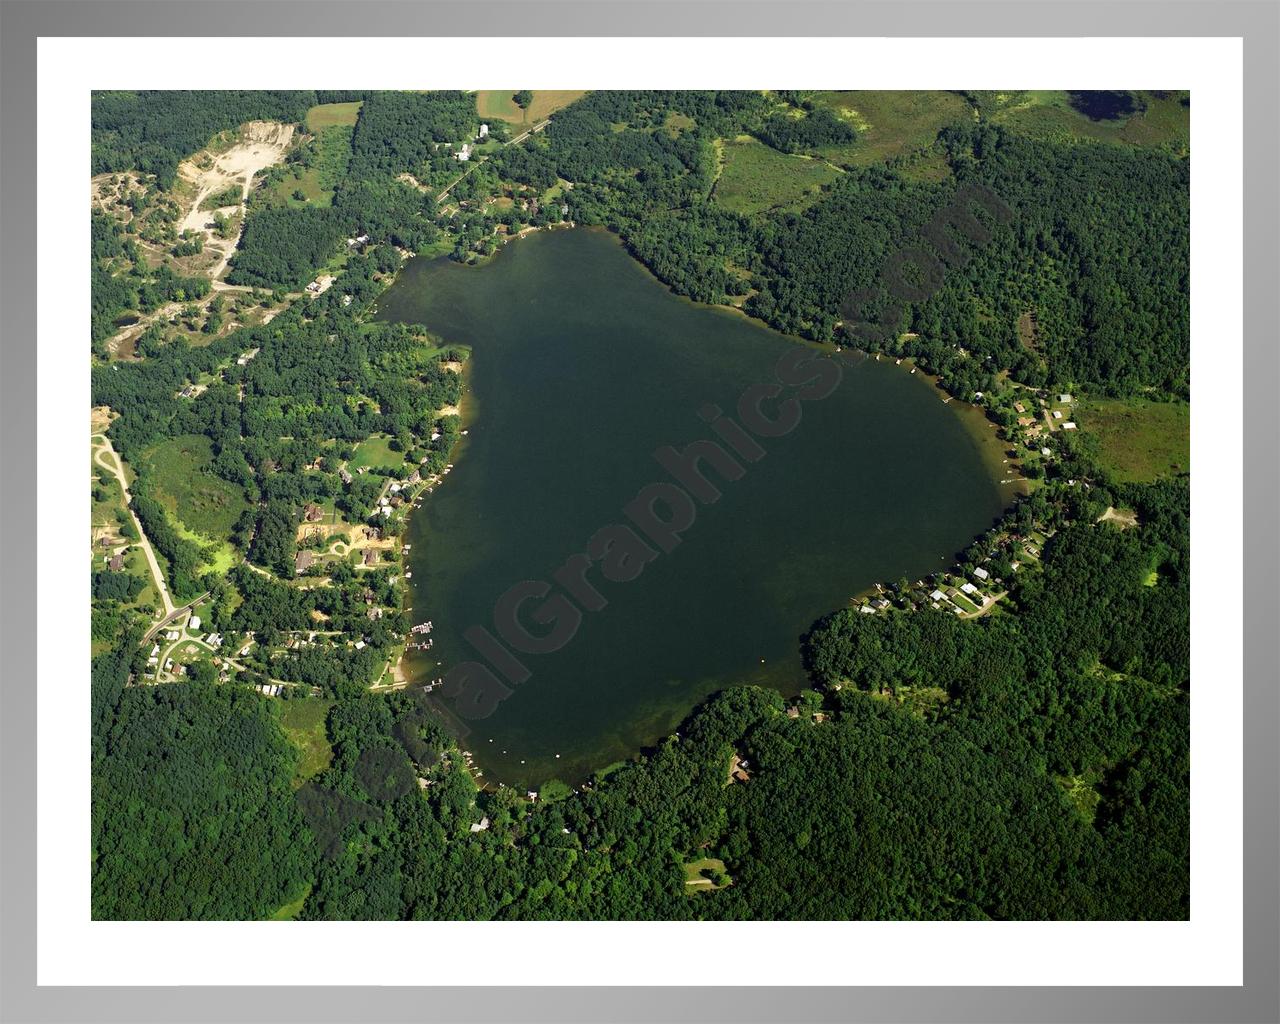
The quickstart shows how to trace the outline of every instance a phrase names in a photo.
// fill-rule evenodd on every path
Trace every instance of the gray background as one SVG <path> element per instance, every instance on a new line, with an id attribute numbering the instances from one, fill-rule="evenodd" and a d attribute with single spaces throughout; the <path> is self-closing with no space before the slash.
<path id="1" fill-rule="evenodd" d="M 331 1021 L 364 1020 L 692 1021 L 853 1020 L 908 1021 L 1280 1021 L 1277 975 L 1280 961 L 1280 873 L 1277 869 L 1280 705 L 1277 699 L 1277 468 L 1277 283 L 1280 279 L 1277 148 L 1280 12 L 1275 2 L 1212 2 L 832 3 L 592 3 L 224 2 L 0 2 L 0 286 L 3 298 L 0 344 L 0 536 L 7 540 L 0 565 L 0 646 L 4 672 L 0 700 L 0 1016 L 9 1021 Z M 1244 907 L 1244 988 L 530 988 L 35 988 L 35 632 L 36 545 L 12 541 L 35 534 L 35 140 L 36 37 L 45 36 L 274 35 L 288 36 L 609 35 L 879 36 L 1228 36 L 1245 38 L 1245 510 Z M 335 926 L 331 945 L 305 951 L 324 959 L 341 956 L 342 932 Z M 281 956 L 302 955 L 283 930 L 270 945 Z M 803 948 L 779 970 L 804 975 Z M 1208 700 L 1215 680 L 1199 679 L 1196 693 Z M 1126 956 L 1125 948 L 1089 950 L 1089 956 Z M 661 978 L 661 953 L 651 968 Z"/>

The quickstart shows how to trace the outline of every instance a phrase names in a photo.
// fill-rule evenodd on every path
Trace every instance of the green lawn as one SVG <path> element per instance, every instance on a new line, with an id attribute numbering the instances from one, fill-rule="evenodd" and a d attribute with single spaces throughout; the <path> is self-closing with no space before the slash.
<path id="1" fill-rule="evenodd" d="M 840 172 L 819 159 L 784 154 L 755 140 L 726 142 L 723 146 L 723 166 L 714 191 L 715 202 L 729 210 L 748 215 L 774 208 L 801 209 L 820 197 L 822 187 L 838 177 Z"/>
<path id="2" fill-rule="evenodd" d="M 306 115 L 306 125 L 309 131 L 317 134 L 321 129 L 338 126 L 355 126 L 362 101 L 322 104 L 310 108 Z"/>
<path id="3" fill-rule="evenodd" d="M 384 468 L 399 471 L 404 468 L 405 462 L 403 453 L 392 451 L 389 445 L 391 438 L 386 435 L 375 435 L 357 445 L 353 458 L 347 464 L 348 471 L 354 473 L 362 468 Z"/>
<path id="4" fill-rule="evenodd" d="M 334 702 L 327 700 L 309 697 L 282 701 L 280 721 L 283 731 L 299 750 L 300 757 L 295 780 L 298 784 L 314 777 L 328 767 L 333 757 L 333 751 L 326 734 L 326 717 Z"/>
<path id="5" fill-rule="evenodd" d="M 239 487 L 214 475 L 209 468 L 213 458 L 212 442 L 204 435 L 180 435 L 147 450 L 143 457 L 150 469 L 157 488 L 157 497 L 174 516 L 179 526 L 204 543 L 227 542 L 236 522 L 248 506 Z"/>
<path id="6" fill-rule="evenodd" d="M 1190 460 L 1190 404 L 1182 402 L 1154 402 L 1143 399 L 1084 399 L 1079 404 L 1075 414 L 1080 430 L 1096 439 L 1098 459 L 1119 482 L 1148 482 L 1158 478 L 1188 472 Z"/>
<path id="7" fill-rule="evenodd" d="M 924 150 L 932 144 L 942 128 L 952 124 L 972 122 L 973 110 L 964 98 L 953 92 L 924 90 L 914 91 L 889 91 L 847 91 L 819 93 L 813 97 L 815 103 L 826 105 L 856 128 L 859 134 L 857 141 L 848 145 L 828 147 L 818 152 L 840 166 L 866 166 Z M 947 173 L 943 163 L 941 173 Z"/>
<path id="8" fill-rule="evenodd" d="M 724 862 L 716 858 L 703 858 L 684 865 L 686 892 L 708 891 L 726 887 L 732 884 L 732 879 L 727 876 Z M 711 876 L 716 873 L 724 875 L 724 881 L 718 885 Z"/>
<path id="9" fill-rule="evenodd" d="M 93 486 L 92 512 L 91 521 L 93 526 L 109 526 L 117 523 L 117 513 L 123 506 L 123 498 L 119 483 L 114 474 L 91 461 L 91 469 L 96 481 Z M 103 500 L 99 501 L 96 494 L 100 491 L 103 495 Z"/>

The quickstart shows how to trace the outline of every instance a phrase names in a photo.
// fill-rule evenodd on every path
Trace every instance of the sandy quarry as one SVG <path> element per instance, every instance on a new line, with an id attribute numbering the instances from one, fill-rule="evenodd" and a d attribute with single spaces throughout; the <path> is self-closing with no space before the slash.
<path id="1" fill-rule="evenodd" d="M 191 209 L 178 225 L 179 232 L 190 231 L 204 233 L 206 250 L 218 252 L 218 260 L 209 270 L 210 277 L 215 280 L 221 276 L 238 239 L 219 239 L 214 231 L 213 218 L 216 211 L 228 216 L 238 212 L 239 206 L 224 207 L 220 211 L 199 209 L 207 197 L 237 183 L 241 190 L 241 204 L 247 198 L 254 176 L 260 171 L 280 161 L 292 140 L 294 126 L 256 120 L 243 126 L 240 141 L 227 150 L 215 156 L 211 166 L 203 168 L 197 164 L 198 156 L 179 165 L 178 174 L 196 187 L 196 196 Z"/>

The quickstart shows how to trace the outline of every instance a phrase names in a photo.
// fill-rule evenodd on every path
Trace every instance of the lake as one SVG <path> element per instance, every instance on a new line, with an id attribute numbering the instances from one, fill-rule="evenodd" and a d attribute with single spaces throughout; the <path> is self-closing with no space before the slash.
<path id="1" fill-rule="evenodd" d="M 702 506 L 672 552 L 658 551 L 637 579 L 618 583 L 590 576 L 608 606 L 585 614 L 575 636 L 555 653 L 519 655 L 530 674 L 488 717 L 468 721 L 464 741 L 489 780 L 533 787 L 553 777 L 573 783 L 669 734 L 706 695 L 735 683 L 755 683 L 793 694 L 805 685 L 798 640 L 814 621 L 879 581 L 916 578 L 944 567 L 1005 508 L 1013 487 L 1000 484 L 1001 454 L 990 427 L 973 407 L 944 403 L 937 387 L 887 358 L 844 367 L 842 382 L 829 398 L 803 403 L 801 423 L 786 436 L 758 439 L 767 453 L 731 482 L 706 472 L 723 497 Z M 647 485 L 673 479 L 654 457 L 655 449 L 716 437 L 698 413 L 711 403 L 732 414 L 747 387 L 773 381 L 778 358 L 802 345 L 732 311 L 700 306 L 671 294 L 601 229 L 542 231 L 508 245 L 487 265 L 471 268 L 444 259 L 411 261 L 379 304 L 379 318 L 424 324 L 447 341 L 472 345 L 463 410 L 469 433 L 454 454 L 455 469 L 414 514 L 407 534 L 415 620 L 432 619 L 434 649 L 407 662 L 415 683 L 434 677 L 460 661 L 482 660 L 461 634 L 476 624 L 494 632 L 494 601 L 521 580 L 546 581 L 601 528 L 628 520 L 621 509 Z"/>

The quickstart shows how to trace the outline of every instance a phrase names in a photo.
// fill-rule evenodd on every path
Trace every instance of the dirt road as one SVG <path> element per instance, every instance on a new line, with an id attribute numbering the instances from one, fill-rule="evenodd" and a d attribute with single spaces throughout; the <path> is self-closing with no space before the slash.
<path id="1" fill-rule="evenodd" d="M 95 464 L 115 475 L 121 487 L 124 501 L 140 538 L 138 545 L 142 548 L 152 574 L 154 583 L 161 598 L 166 620 L 174 614 L 175 608 L 170 597 L 164 577 L 150 542 L 147 538 L 140 522 L 129 505 L 131 498 L 121 460 L 113 448 L 109 439 L 101 435 L 97 435 L 102 438 L 93 448 L 93 460 Z"/>

